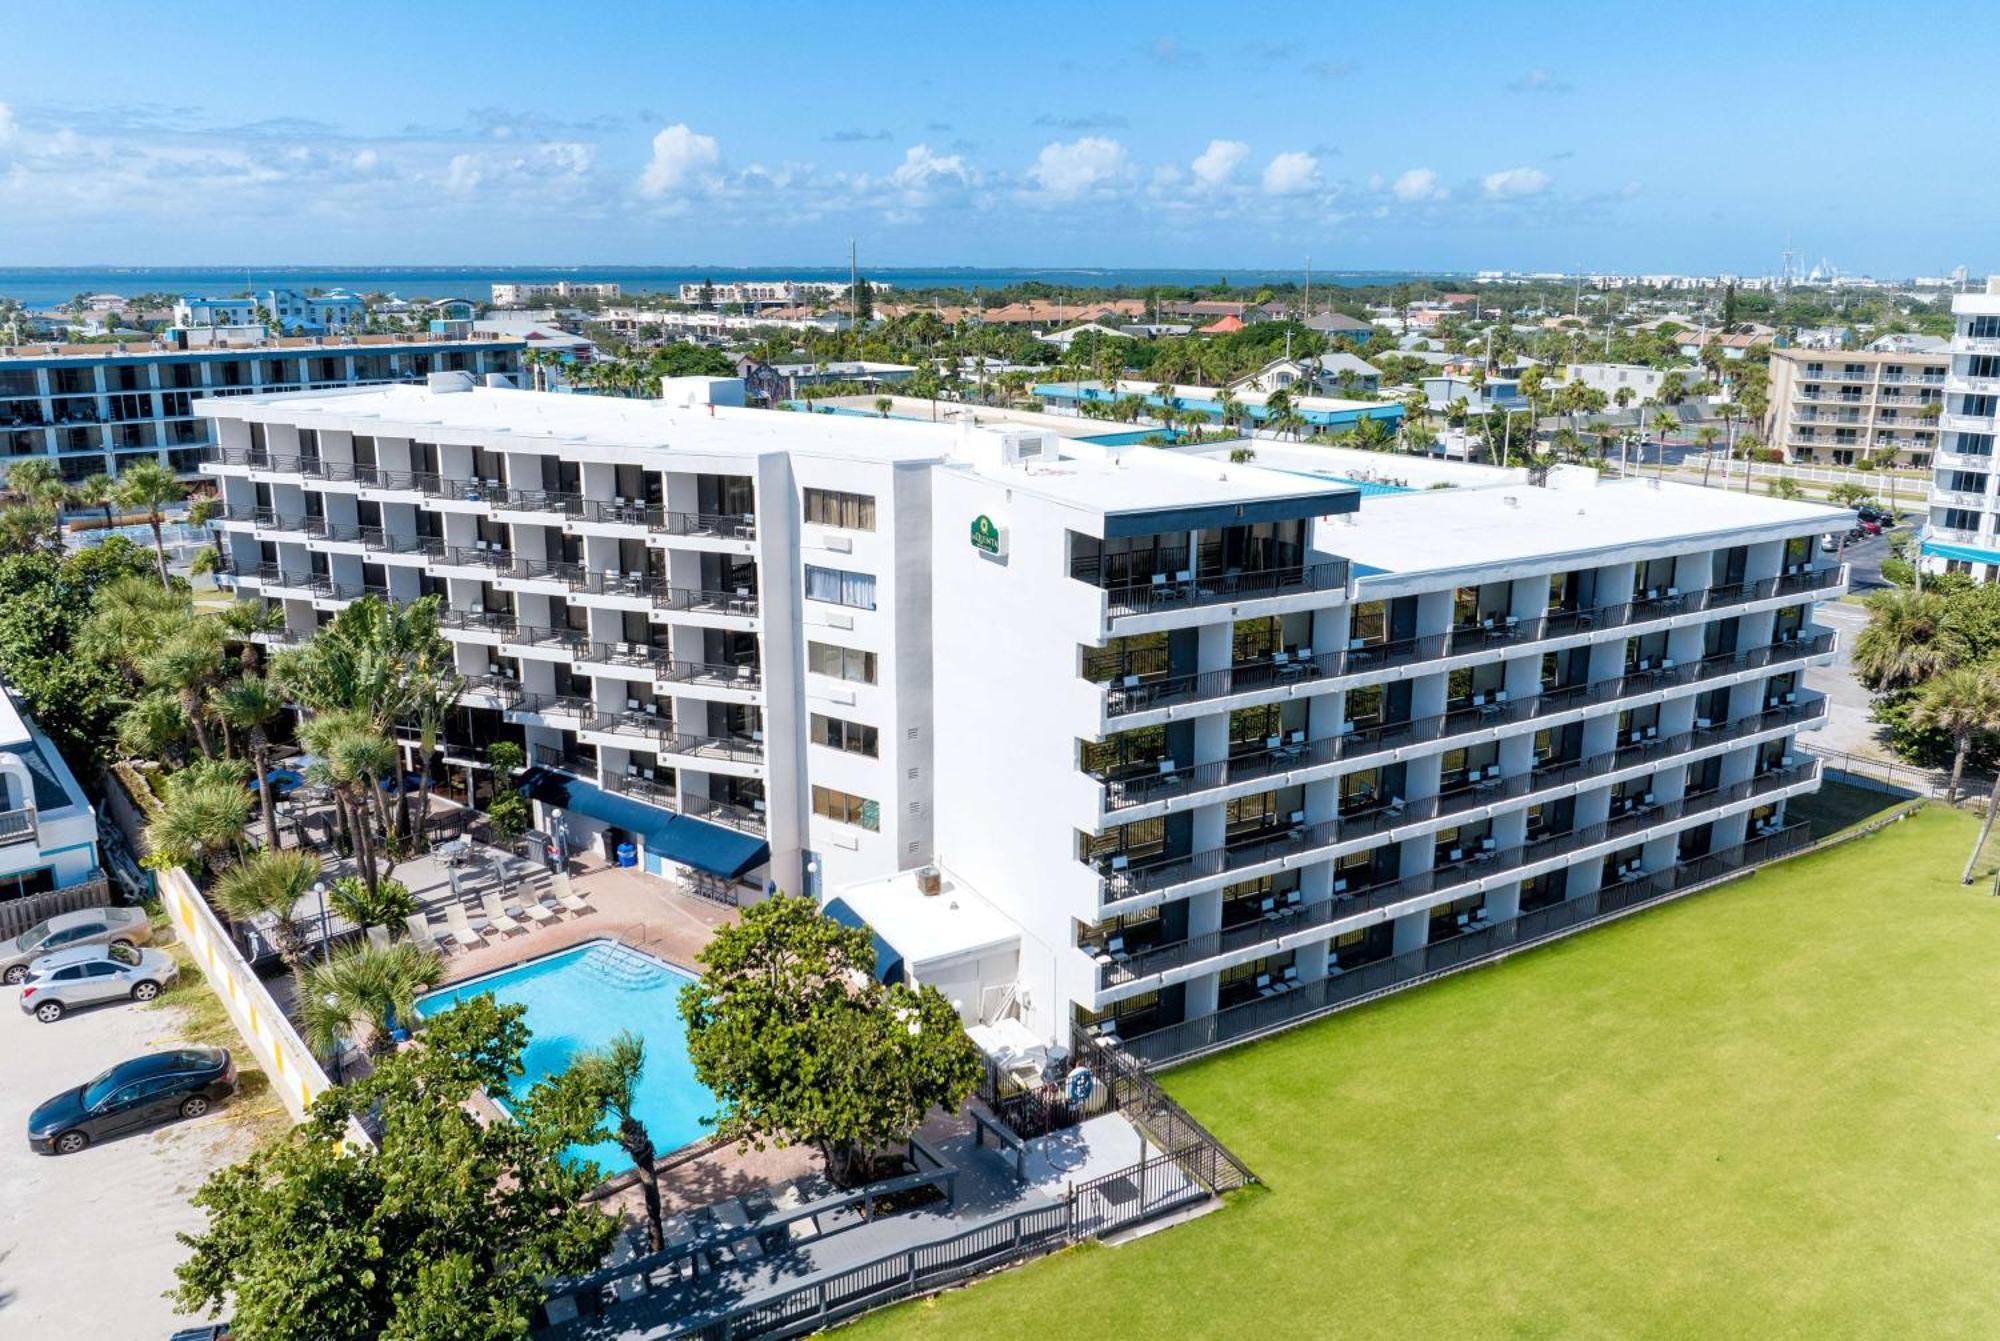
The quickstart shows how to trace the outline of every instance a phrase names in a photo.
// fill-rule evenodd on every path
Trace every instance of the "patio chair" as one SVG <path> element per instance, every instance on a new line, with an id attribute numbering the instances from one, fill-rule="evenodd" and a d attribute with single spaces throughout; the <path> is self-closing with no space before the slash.
<path id="1" fill-rule="evenodd" d="M 534 898 L 524 898 L 519 907 L 519 912 L 535 924 L 544 924 L 552 922 L 555 916 L 554 912 Z"/>
<path id="2" fill-rule="evenodd" d="M 504 934 L 513 931 L 526 931 L 525 927 L 508 913 L 502 905 L 498 892 L 489 891 L 482 896 L 481 905 L 494 929 Z"/>
<path id="3" fill-rule="evenodd" d="M 589 913 L 594 910 L 584 897 L 575 892 L 570 877 L 567 873 L 559 872 L 553 875 L 551 881 L 551 893 L 557 904 L 566 911 L 577 914 Z"/>
<path id="4" fill-rule="evenodd" d="M 411 940 L 417 944 L 433 948 L 442 948 L 442 938 L 431 926 L 424 914 L 420 912 L 408 915 L 404 920 Z"/>
<path id="5" fill-rule="evenodd" d="M 390 930 L 385 926 L 366 926 L 365 933 L 368 941 L 372 947 L 385 950 L 389 948 L 392 942 L 392 936 Z"/>
<path id="6" fill-rule="evenodd" d="M 454 903 L 446 906 L 444 913 L 448 934 L 459 945 L 468 949 L 485 944 L 483 936 L 471 926 L 462 905 Z"/>

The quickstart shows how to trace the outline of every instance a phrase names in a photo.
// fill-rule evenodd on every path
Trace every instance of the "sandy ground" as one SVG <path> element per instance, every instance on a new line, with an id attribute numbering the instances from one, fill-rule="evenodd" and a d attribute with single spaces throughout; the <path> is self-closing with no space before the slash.
<path id="1" fill-rule="evenodd" d="M 77 1336 L 119 1341 L 166 1337 L 179 1318 L 165 1297 L 184 1252 L 174 1233 L 200 1229 L 204 1218 L 187 1200 L 210 1172 L 248 1154 L 262 1136 L 283 1127 L 282 1113 L 253 1069 L 239 1097 L 200 1119 L 114 1139 L 72 1157 L 47 1157 L 28 1151 L 25 1122 L 34 1105 L 67 1087 L 85 1082 L 116 1061 L 190 1041 L 208 1043 L 207 1034 L 190 1039 L 196 1019 L 176 1001 L 206 988 L 191 975 L 152 1008 L 120 1003 L 75 1012 L 52 1026 L 20 1013 L 15 988 L 0 990 L 0 1206 L 0 1336 Z M 248 1052 L 225 1038 L 241 1066 Z"/>

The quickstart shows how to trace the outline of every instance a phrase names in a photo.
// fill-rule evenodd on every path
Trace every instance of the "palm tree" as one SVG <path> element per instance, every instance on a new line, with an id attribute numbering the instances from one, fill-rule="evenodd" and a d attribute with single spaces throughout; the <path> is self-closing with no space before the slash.
<path id="1" fill-rule="evenodd" d="M 281 958 L 295 973 L 304 966 L 307 956 L 304 932 L 296 915 L 299 903 L 312 888 L 322 871 L 318 856 L 308 850 L 281 851 L 267 848 L 255 852 L 223 873 L 214 886 L 210 896 L 218 909 L 233 921 L 247 923 L 268 916 L 272 923 L 272 941 Z"/>
<path id="2" fill-rule="evenodd" d="M 170 585 L 163 541 L 164 507 L 184 500 L 187 493 L 186 485 L 156 459 L 146 458 L 132 464 L 118 477 L 116 498 L 120 505 L 131 511 L 143 511 L 153 534 L 161 586 Z"/>
<path id="3" fill-rule="evenodd" d="M 286 617 L 282 605 L 247 598 L 237 600 L 217 617 L 232 641 L 240 645 L 240 656 L 246 670 L 256 670 L 261 654 L 253 635 L 281 630 L 286 626 Z"/>
<path id="4" fill-rule="evenodd" d="M 585 1051 L 571 1060 L 568 1081 L 579 1086 L 594 1109 L 610 1120 L 608 1129 L 600 1133 L 602 1138 L 616 1141 L 632 1162 L 643 1195 L 648 1221 L 649 1252 L 660 1252 L 664 1246 L 662 1211 L 655 1160 L 655 1143 L 635 1112 L 637 1085 L 645 1064 L 644 1040 L 627 1029 L 617 1034 L 606 1049 Z"/>
<path id="5" fill-rule="evenodd" d="M 394 1048 L 393 1031 L 397 1022 L 414 1018 L 416 997 L 441 982 L 444 967 L 436 953 L 408 940 L 398 940 L 383 948 L 365 944 L 304 968 L 300 976 L 299 1007 L 304 1038 L 317 1054 L 331 1057 L 346 1040 L 364 1037 L 370 1055 L 382 1056 Z"/>
<path id="6" fill-rule="evenodd" d="M 70 491 L 70 498 L 80 506 L 99 507 L 103 510 L 107 535 L 115 523 L 114 503 L 117 483 L 109 474 L 98 472 L 88 476 Z"/>
<path id="7" fill-rule="evenodd" d="M 1704 426 L 1695 432 L 1695 442 L 1703 454 L 1703 484 L 1705 488 L 1708 484 L 1714 444 L 1721 438 L 1721 433 L 1712 426 Z"/>
<path id="8" fill-rule="evenodd" d="M 25 555 L 55 549 L 51 542 L 57 531 L 57 517 L 53 509 L 33 503 L 16 503 L 0 506 L 0 552 Z"/>
<path id="9" fill-rule="evenodd" d="M 1952 739 L 1954 757 L 1946 798 L 1948 805 L 1956 801 L 1967 759 L 1975 742 L 2000 726 L 2000 674 L 1989 664 L 1955 666 L 1928 680 L 1914 705 L 1910 720 L 1917 728 L 1941 730 Z"/>
<path id="10" fill-rule="evenodd" d="M 19 461 L 8 467 L 5 476 L 5 489 L 23 502 L 49 507 L 58 506 L 68 491 L 55 464 L 48 457 L 30 457 Z"/>
<path id="11" fill-rule="evenodd" d="M 446 667 L 441 673 L 433 669 L 416 682 L 410 695 L 409 714 L 418 733 L 419 777 L 419 796 L 412 834 L 413 845 L 419 849 L 426 848 L 433 764 L 443 727 L 454 709 L 465 684 L 465 677 Z"/>
<path id="12" fill-rule="evenodd" d="M 135 684 L 141 664 L 172 631 L 187 626 L 192 618 L 192 607 L 186 594 L 137 576 L 123 576 L 99 589 L 92 600 L 92 614 L 79 634 L 78 651 L 99 661 L 123 666 Z"/>
<path id="13" fill-rule="evenodd" d="M 267 679 L 247 676 L 220 689 L 214 696 L 213 710 L 225 727 L 239 732 L 244 738 L 256 775 L 266 846 L 280 850 L 284 844 L 276 823 L 274 798 L 270 781 L 270 744 L 268 728 L 283 716 L 286 706 L 283 696 Z"/>
<path id="14" fill-rule="evenodd" d="M 205 757 L 214 754 L 204 722 L 207 712 L 209 691 L 221 682 L 226 663 L 221 629 L 213 620 L 198 620 L 181 627 L 145 657 L 140 667 L 144 682 L 174 693 Z"/>
<path id="15" fill-rule="evenodd" d="M 1893 693 L 1914 687 L 1960 664 L 1967 650 L 1965 641 L 1951 624 L 1947 603 L 1935 593 L 1919 593 L 1898 588 L 1871 593 L 1866 600 L 1870 620 L 1854 641 L 1852 660 L 1856 676 L 1864 686 L 1878 693 Z"/>
<path id="16" fill-rule="evenodd" d="M 237 779 L 211 778 L 168 786 L 144 828 L 149 866 L 173 866 L 204 863 L 233 854 L 241 847 L 253 799 Z"/>
<path id="17" fill-rule="evenodd" d="M 187 722 L 174 695 L 161 691 L 152 691 L 137 699 L 121 714 L 116 727 L 117 743 L 126 756 L 154 761 L 163 761 L 182 746 L 188 733 Z"/>
<path id="18" fill-rule="evenodd" d="M 381 872 L 378 868 L 376 844 L 370 828 L 370 808 L 386 844 L 394 839 L 395 831 L 380 783 L 386 777 L 401 778 L 396 745 L 384 735 L 365 729 L 349 729 L 333 738 L 326 758 L 335 783 L 349 792 L 358 862 L 372 897 L 377 890 Z"/>

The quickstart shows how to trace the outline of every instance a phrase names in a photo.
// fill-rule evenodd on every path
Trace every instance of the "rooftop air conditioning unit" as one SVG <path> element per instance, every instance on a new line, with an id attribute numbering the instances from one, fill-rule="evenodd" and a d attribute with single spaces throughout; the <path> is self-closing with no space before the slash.
<path id="1" fill-rule="evenodd" d="M 942 878 L 940 869 L 934 865 L 926 865 L 917 869 L 916 874 L 917 885 L 920 893 L 926 897 L 937 897 L 942 891 Z"/>
<path id="2" fill-rule="evenodd" d="M 1005 436 L 1003 443 L 1003 459 L 1007 465 L 1025 466 L 1030 464 L 1053 461 L 1058 457 L 1053 435 L 1018 433 L 1010 433 Z"/>

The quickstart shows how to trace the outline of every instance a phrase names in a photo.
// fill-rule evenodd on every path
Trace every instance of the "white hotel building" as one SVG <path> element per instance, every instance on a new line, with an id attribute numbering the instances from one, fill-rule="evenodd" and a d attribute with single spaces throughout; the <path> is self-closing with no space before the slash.
<path id="1" fill-rule="evenodd" d="M 559 807 L 574 834 L 634 842 L 649 870 L 806 891 L 877 932 L 885 970 L 936 983 L 975 1021 L 1015 1011 L 1044 1038 L 1111 1030 L 1148 1061 L 1186 1055 L 1665 897 L 1799 844 L 1785 804 L 1819 780 L 1794 738 L 1824 715 L 1802 672 L 1833 654 L 1812 606 L 1845 590 L 1813 542 L 1840 514 L 1812 505 L 1559 470 L 1552 482 L 1385 494 L 1338 480 L 1143 447 L 1105 447 L 1026 432 L 698 404 L 736 384 L 689 378 L 650 402 L 433 386 L 215 400 L 225 538 L 240 590 L 284 604 L 292 638 L 359 594 L 440 595 L 470 692 L 462 753 L 504 736 L 527 744 L 541 819 Z"/>

